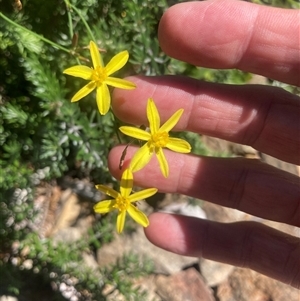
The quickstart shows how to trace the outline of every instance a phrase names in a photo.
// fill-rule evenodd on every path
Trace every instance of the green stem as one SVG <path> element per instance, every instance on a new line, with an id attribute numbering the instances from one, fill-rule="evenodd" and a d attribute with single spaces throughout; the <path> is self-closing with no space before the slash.
<path id="1" fill-rule="evenodd" d="M 85 26 L 90 36 L 91 40 L 95 41 L 96 43 L 96 40 L 90 28 L 85 19 L 82 15 L 80 11 L 76 7 L 69 3 L 70 8 L 72 8 L 78 15 Z"/>
<path id="2" fill-rule="evenodd" d="M 119 133 L 119 127 L 121 122 L 117 118 L 114 114 L 112 110 L 112 109 L 111 107 L 109 111 L 112 117 L 111 116 L 112 120 L 113 120 L 115 133 L 117 137 L 119 143 L 122 144 L 122 140 Z"/>
<path id="3" fill-rule="evenodd" d="M 74 41 L 73 40 L 73 38 L 74 34 L 72 18 L 70 10 L 71 9 L 71 5 L 69 1 L 68 0 L 64 0 L 66 6 L 68 19 L 69 28 L 70 40 Z M 77 56 L 76 58 L 76 61 L 78 65 L 81 65 L 81 63 Z"/>
<path id="4" fill-rule="evenodd" d="M 73 5 L 68 1 L 70 0 L 64 0 L 66 4 L 67 8 L 72 9 L 77 13 L 84 25 L 86 29 L 89 34 L 91 40 L 93 40 L 96 44 L 96 40 L 94 35 L 90 27 L 81 13 L 79 9 L 75 8 L 77 7 Z M 104 65 L 104 63 L 101 55 L 100 54 L 100 58 L 102 65 L 103 67 Z M 68 25 L 71 26 L 72 26 L 72 23 Z"/>
<path id="5" fill-rule="evenodd" d="M 0 12 L 0 17 L 2 18 L 12 25 L 25 31 L 33 35 L 39 39 L 53 46 L 54 47 L 59 49 L 68 53 L 70 53 L 70 50 L 56 43 L 51 41 L 36 33 L 30 30 L 25 27 L 22 26 L 10 19 Z"/>
<path id="6" fill-rule="evenodd" d="M 72 19 L 70 11 L 71 5 L 69 1 L 68 0 L 64 0 L 66 6 L 68 19 L 69 26 L 70 38 L 71 39 L 72 39 L 74 34 L 73 27 Z"/>

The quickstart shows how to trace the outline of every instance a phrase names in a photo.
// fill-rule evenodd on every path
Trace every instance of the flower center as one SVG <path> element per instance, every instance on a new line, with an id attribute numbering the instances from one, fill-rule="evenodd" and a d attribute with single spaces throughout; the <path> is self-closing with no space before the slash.
<path id="1" fill-rule="evenodd" d="M 116 202 L 113 207 L 119 210 L 120 211 L 122 211 L 127 210 L 130 204 L 130 201 L 128 199 L 124 198 L 120 195 L 116 198 Z"/>
<path id="2" fill-rule="evenodd" d="M 97 68 L 92 71 L 92 79 L 91 77 L 92 81 L 98 82 L 97 83 L 97 85 L 101 85 L 106 79 L 107 77 L 107 73 L 105 67 L 98 66 Z"/>
<path id="3" fill-rule="evenodd" d="M 158 132 L 152 135 L 151 140 L 152 140 L 152 144 L 156 147 L 165 147 L 168 142 L 169 138 L 169 137 L 168 133 L 164 131 L 165 132 Z"/>

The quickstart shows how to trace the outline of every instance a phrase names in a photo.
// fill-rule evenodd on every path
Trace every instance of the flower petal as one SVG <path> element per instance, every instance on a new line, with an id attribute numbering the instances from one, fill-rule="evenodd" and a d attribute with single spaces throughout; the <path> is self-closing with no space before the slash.
<path id="1" fill-rule="evenodd" d="M 113 189 L 109 187 L 104 185 L 98 184 L 99 185 L 95 185 L 96 189 L 100 190 L 101 191 L 107 195 L 113 197 L 113 198 L 117 198 L 119 196 L 119 192 L 118 192 Z"/>
<path id="2" fill-rule="evenodd" d="M 150 98 L 148 99 L 147 108 L 147 116 L 149 123 L 150 130 L 151 134 L 157 133 L 158 129 L 159 131 L 160 121 L 160 117 L 156 106 L 152 98 Z"/>
<path id="3" fill-rule="evenodd" d="M 78 65 L 76 66 L 75 66 L 68 68 L 63 71 L 64 74 L 67 74 L 75 77 L 79 77 L 84 79 L 87 80 L 91 79 L 92 73 L 92 69 L 86 66 Z"/>
<path id="4" fill-rule="evenodd" d="M 186 141 L 182 139 L 178 138 L 169 137 L 169 140 L 166 146 L 164 147 L 168 148 L 173 151 L 181 153 L 189 153 L 191 150 L 191 145 Z"/>
<path id="5" fill-rule="evenodd" d="M 113 77 L 107 77 L 105 81 L 106 84 L 115 87 L 129 90 L 137 88 L 135 84 L 131 82 L 126 80 Z"/>
<path id="6" fill-rule="evenodd" d="M 113 209 L 114 201 L 115 200 L 104 200 L 99 202 L 93 207 L 93 208 L 96 213 L 101 213 L 101 214 L 110 212 L 111 211 L 115 209 L 114 207 Z"/>
<path id="7" fill-rule="evenodd" d="M 128 60 L 129 56 L 128 51 L 122 51 L 113 57 L 108 63 L 105 68 L 108 76 L 120 69 L 125 65 Z"/>
<path id="8" fill-rule="evenodd" d="M 147 143 L 144 145 L 139 149 L 138 149 L 131 160 L 129 168 L 133 171 L 131 172 L 135 172 L 141 169 L 145 166 L 146 166 L 148 162 L 149 162 L 153 154 L 153 152 L 151 152 L 148 146 L 148 143 Z"/>
<path id="9" fill-rule="evenodd" d="M 159 162 L 160 168 L 164 177 L 167 178 L 169 174 L 169 168 L 168 163 L 166 159 L 163 151 L 161 147 L 157 153 L 156 151 L 156 155 Z"/>
<path id="10" fill-rule="evenodd" d="M 129 126 L 121 126 L 119 129 L 122 133 L 128 136 L 141 140 L 148 141 L 151 137 L 150 133 L 141 129 L 135 127 Z"/>
<path id="11" fill-rule="evenodd" d="M 101 115 L 105 115 L 108 111 L 110 107 L 111 99 L 110 93 L 108 88 L 106 84 L 104 83 L 97 88 L 96 98 L 98 109 Z"/>
<path id="12" fill-rule="evenodd" d="M 93 91 L 96 87 L 96 83 L 92 81 L 93 82 L 90 82 L 82 88 L 72 97 L 71 102 L 75 102 L 81 99 Z"/>
<path id="13" fill-rule="evenodd" d="M 147 217 L 144 213 L 134 206 L 132 205 L 130 205 L 127 210 L 130 216 L 138 223 L 144 227 L 147 227 L 149 225 L 149 221 Z"/>
<path id="14" fill-rule="evenodd" d="M 93 64 L 94 69 L 95 69 L 100 66 L 103 67 L 101 62 L 100 53 L 96 44 L 92 41 L 91 40 L 89 45 L 90 47 L 90 52 Z"/>
<path id="15" fill-rule="evenodd" d="M 129 196 L 128 199 L 130 202 L 134 202 L 145 199 L 155 194 L 158 190 L 159 189 L 153 188 L 148 188 L 150 189 L 145 189 L 132 194 L 132 195 Z"/>
<path id="16" fill-rule="evenodd" d="M 122 232 L 124 227 L 126 215 L 126 210 L 122 210 L 124 211 L 119 211 L 117 218 L 117 232 L 120 233 Z"/>
<path id="17" fill-rule="evenodd" d="M 123 172 L 120 185 L 120 191 L 121 195 L 125 198 L 127 198 L 129 197 L 132 190 L 133 184 L 133 175 L 131 170 L 127 169 Z"/>
<path id="18" fill-rule="evenodd" d="M 183 109 L 180 109 L 174 113 L 160 128 L 159 131 L 161 132 L 166 131 L 164 132 L 169 132 L 178 122 L 180 118 L 184 111 Z"/>

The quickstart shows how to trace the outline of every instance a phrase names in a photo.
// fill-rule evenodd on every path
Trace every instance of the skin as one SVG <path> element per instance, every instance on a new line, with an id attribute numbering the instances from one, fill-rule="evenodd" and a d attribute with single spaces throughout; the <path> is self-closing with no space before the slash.
<path id="1" fill-rule="evenodd" d="M 163 122 L 178 109 L 183 108 L 184 113 L 175 130 L 187 130 L 253 146 L 258 150 L 288 162 L 300 165 L 300 98 L 275 87 L 255 85 L 238 86 L 204 82 L 179 76 L 144 77 L 134 76 L 127 78 L 137 84 L 137 89 L 128 91 L 115 89 L 112 103 L 115 114 L 123 121 L 138 125 L 146 123 L 146 104 L 149 97 L 154 99 Z M 199 66 L 214 68 L 235 68 L 255 73 L 293 85 L 300 85 L 299 31 L 300 27 L 299 11 L 266 7 L 241 1 L 219 0 L 177 4 L 167 10 L 160 21 L 158 38 L 163 51 L 169 56 Z M 208 158 L 165 151 L 170 168 L 170 176 L 166 180 L 161 174 L 156 160 L 152 160 L 145 168 L 134 175 L 136 185 L 143 187 L 157 187 L 161 192 L 179 193 L 202 199 L 246 212 L 259 217 L 300 227 L 300 186 L 298 177 L 265 164 L 257 160 L 241 158 Z M 146 236 L 153 244 L 172 252 L 189 256 L 202 256 L 209 259 L 250 268 L 300 289 L 300 248 L 299 239 L 256 222 L 241 222 L 225 224 L 189 217 L 154 212 L 150 217 L 150 226 L 145 229 Z M 125 146 L 118 146 L 111 150 L 108 166 L 115 177 L 120 178 L 119 161 Z M 130 146 L 127 152 L 124 169 L 136 149 Z"/>

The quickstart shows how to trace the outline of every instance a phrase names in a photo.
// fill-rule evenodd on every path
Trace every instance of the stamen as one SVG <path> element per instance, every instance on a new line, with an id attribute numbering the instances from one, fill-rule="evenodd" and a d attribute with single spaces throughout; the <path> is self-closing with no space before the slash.
<path id="1" fill-rule="evenodd" d="M 100 85 L 106 80 L 107 76 L 107 74 L 106 69 L 100 66 L 97 67 L 97 68 L 93 70 L 92 76 L 92 80 L 96 82 L 97 82 L 98 85 Z"/>
<path id="2" fill-rule="evenodd" d="M 124 198 L 120 195 L 116 198 L 116 202 L 114 206 L 114 207 L 120 211 L 122 211 L 127 210 L 130 204 L 130 201 L 128 199 Z"/>
<path id="3" fill-rule="evenodd" d="M 169 138 L 168 140 L 169 136 L 168 133 L 164 131 L 165 132 L 158 132 L 152 135 L 151 140 L 155 147 L 165 147 L 168 142 Z"/>

